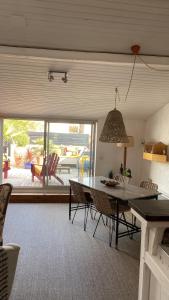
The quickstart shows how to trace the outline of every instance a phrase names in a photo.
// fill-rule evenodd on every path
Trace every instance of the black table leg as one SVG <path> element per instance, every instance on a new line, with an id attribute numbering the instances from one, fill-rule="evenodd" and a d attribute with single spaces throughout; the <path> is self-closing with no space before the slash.
<path id="1" fill-rule="evenodd" d="M 116 250 L 118 247 L 118 236 L 119 222 L 119 201 L 120 200 L 116 199 L 116 233 L 115 244 Z"/>
<path id="2" fill-rule="evenodd" d="M 70 187 L 69 200 L 69 220 L 71 220 L 71 185 Z"/>

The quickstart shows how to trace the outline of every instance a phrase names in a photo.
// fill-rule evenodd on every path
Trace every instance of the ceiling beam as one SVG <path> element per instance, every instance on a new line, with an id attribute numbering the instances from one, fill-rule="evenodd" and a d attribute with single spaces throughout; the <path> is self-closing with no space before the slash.
<path id="1" fill-rule="evenodd" d="M 112 64 L 121 65 L 128 64 L 132 64 L 134 60 L 133 54 L 121 54 L 90 52 L 72 51 L 43 49 L 29 48 L 25 48 L 17 46 L 18 47 L 8 46 L 0 46 L 0 57 L 15 57 L 15 56 L 27 59 L 32 59 L 39 60 L 37 59 L 50 60 L 54 60 L 60 62 L 65 62 L 83 63 L 111 65 Z M 169 66 L 169 57 L 149 56 L 144 55 L 144 61 L 149 64 L 154 65 L 165 66 Z M 137 65 L 144 66 L 142 62 L 137 58 Z"/>

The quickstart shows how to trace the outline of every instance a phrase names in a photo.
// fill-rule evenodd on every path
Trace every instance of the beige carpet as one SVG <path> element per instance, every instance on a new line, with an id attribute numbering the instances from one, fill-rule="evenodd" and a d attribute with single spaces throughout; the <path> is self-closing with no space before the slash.
<path id="1" fill-rule="evenodd" d="M 4 242 L 14 242 L 21 245 L 21 250 L 19 258 L 15 280 L 11 297 L 11 300 L 107 300 L 111 299 L 116 300 L 137 300 L 139 261 L 139 237 L 131 241 L 128 237 L 120 239 L 118 251 L 108 246 L 108 233 L 106 229 L 101 222 L 94 239 L 92 235 L 95 223 L 89 219 L 87 232 L 83 232 L 83 216 L 81 211 L 77 216 L 73 225 L 68 221 L 68 205 L 62 204 L 9 204 L 5 227 L 4 238 Z"/>

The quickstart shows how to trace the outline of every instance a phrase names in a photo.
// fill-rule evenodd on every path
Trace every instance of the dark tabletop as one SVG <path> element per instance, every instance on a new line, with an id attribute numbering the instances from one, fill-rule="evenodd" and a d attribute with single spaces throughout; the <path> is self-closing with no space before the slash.
<path id="1" fill-rule="evenodd" d="M 129 206 L 132 208 L 146 220 L 149 221 L 169 221 L 169 200 L 150 200 L 146 199 L 148 200 L 130 200 L 129 202 Z"/>

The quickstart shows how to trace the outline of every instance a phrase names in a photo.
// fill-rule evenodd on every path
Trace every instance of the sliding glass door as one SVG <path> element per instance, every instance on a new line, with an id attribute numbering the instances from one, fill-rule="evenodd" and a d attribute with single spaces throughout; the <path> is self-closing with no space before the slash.
<path id="1" fill-rule="evenodd" d="M 54 187 L 63 188 L 69 185 L 69 179 L 81 176 L 88 176 L 93 175 L 94 170 L 95 140 L 95 124 L 91 122 L 82 123 L 78 122 L 57 122 L 20 119 L 4 119 L 2 122 L 3 141 L 0 146 L 3 153 L 1 158 L 2 172 L 1 180 L 3 183 L 10 182 L 15 188 L 30 189 L 45 189 Z"/>
<path id="2" fill-rule="evenodd" d="M 55 167 L 56 176 L 48 176 L 48 186 L 58 185 L 59 186 L 64 184 L 65 186 L 69 185 L 69 179 L 81 176 L 90 176 L 93 172 L 94 163 L 93 140 L 93 124 L 61 122 L 63 123 L 55 122 L 48 122 L 47 147 L 47 152 L 50 157 L 53 153 L 57 153 L 59 160 L 55 164 L 54 169 Z"/>

